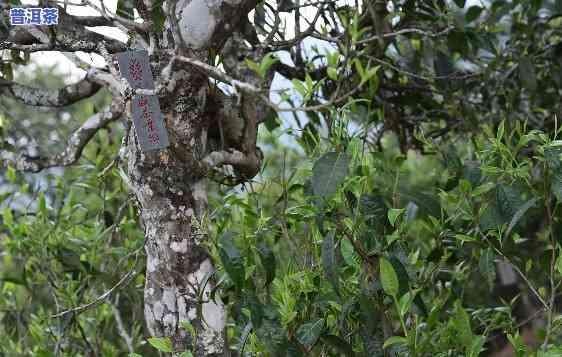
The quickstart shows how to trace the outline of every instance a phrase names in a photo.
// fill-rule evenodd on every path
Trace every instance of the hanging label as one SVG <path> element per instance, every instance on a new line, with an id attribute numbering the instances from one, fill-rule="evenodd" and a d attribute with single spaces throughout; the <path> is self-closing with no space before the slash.
<path id="1" fill-rule="evenodd" d="M 142 149 L 146 151 L 160 149 L 169 146 L 169 142 L 167 133 L 159 106 L 159 102 L 157 96 L 153 95 L 134 95 L 132 102 L 132 112 L 133 122 L 138 142 Z"/>
<path id="2" fill-rule="evenodd" d="M 137 139 L 142 150 L 149 151 L 164 148 L 169 146 L 169 141 L 158 99 L 156 95 L 135 95 L 132 100 L 131 105 L 132 117 Z M 135 50 L 116 54 L 116 58 L 118 63 L 121 76 L 127 80 L 132 89 L 146 89 L 150 90 L 155 88 L 150 67 L 148 52 L 143 50 Z"/>

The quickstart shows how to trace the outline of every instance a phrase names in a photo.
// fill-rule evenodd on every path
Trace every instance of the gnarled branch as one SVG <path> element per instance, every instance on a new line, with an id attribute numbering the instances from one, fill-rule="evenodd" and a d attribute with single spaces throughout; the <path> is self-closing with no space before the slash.
<path id="1" fill-rule="evenodd" d="M 19 100 L 28 105 L 35 106 L 60 107 L 72 104 L 78 101 L 92 96 L 97 93 L 101 87 L 99 84 L 92 81 L 86 76 L 83 80 L 59 89 L 55 89 L 37 88 L 6 80 L 0 79 L 0 93 L 9 95 Z"/>

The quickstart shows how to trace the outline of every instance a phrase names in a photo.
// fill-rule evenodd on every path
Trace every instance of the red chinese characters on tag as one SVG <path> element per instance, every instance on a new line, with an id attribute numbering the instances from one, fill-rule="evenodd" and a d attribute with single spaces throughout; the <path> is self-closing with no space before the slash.
<path id="1" fill-rule="evenodd" d="M 167 133 L 164 126 L 162 115 L 159 110 L 158 98 L 155 96 L 136 95 L 133 99 L 132 112 L 133 120 L 140 147 L 147 151 L 167 147 L 169 144 Z"/>
<path id="2" fill-rule="evenodd" d="M 142 111 L 142 118 L 145 126 L 148 132 L 148 138 L 149 142 L 153 145 L 157 145 L 159 141 L 159 137 L 153 116 L 148 107 L 148 99 L 145 97 L 139 100 L 139 106 Z"/>
<path id="3" fill-rule="evenodd" d="M 135 58 L 133 58 L 130 63 L 129 66 L 129 72 L 133 81 L 137 82 L 142 80 L 142 68 L 140 62 Z"/>

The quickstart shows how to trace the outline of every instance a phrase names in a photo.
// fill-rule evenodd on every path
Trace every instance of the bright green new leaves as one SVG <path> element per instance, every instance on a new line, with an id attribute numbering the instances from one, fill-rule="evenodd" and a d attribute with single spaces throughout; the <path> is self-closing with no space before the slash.
<path id="1" fill-rule="evenodd" d="M 472 343 L 473 336 L 471 328 L 470 319 L 469 315 L 463 308 L 459 300 L 455 305 L 454 315 L 452 321 L 454 327 L 458 337 L 458 341 L 468 350 L 470 350 Z"/>
<path id="2" fill-rule="evenodd" d="M 391 225 L 394 227 L 399 216 L 400 217 L 405 211 L 405 209 L 395 209 L 393 208 L 388 211 L 388 219 Z"/>
<path id="3" fill-rule="evenodd" d="M 399 290 L 399 281 L 396 273 L 391 263 L 386 259 L 381 257 L 379 261 L 381 283 L 384 291 L 390 296 L 397 297 Z"/>
<path id="4" fill-rule="evenodd" d="M 255 72 L 262 78 L 264 78 L 272 65 L 276 63 L 280 60 L 273 54 L 269 52 L 262 60 L 259 64 L 247 58 L 245 60 L 247 66 Z"/>
<path id="5" fill-rule="evenodd" d="M 168 337 L 152 337 L 147 339 L 150 345 L 157 349 L 158 351 L 165 352 L 173 352 L 173 347 L 171 339 Z"/>
<path id="6" fill-rule="evenodd" d="M 393 336 L 389 338 L 384 342 L 383 347 L 385 349 L 394 345 L 407 345 L 408 343 L 408 339 L 404 337 L 400 336 Z"/>
<path id="7" fill-rule="evenodd" d="M 313 167 L 312 186 L 314 194 L 326 198 L 334 194 L 339 186 L 348 174 L 349 158 L 347 154 L 340 152 L 330 152 L 325 154 L 315 162 Z"/>

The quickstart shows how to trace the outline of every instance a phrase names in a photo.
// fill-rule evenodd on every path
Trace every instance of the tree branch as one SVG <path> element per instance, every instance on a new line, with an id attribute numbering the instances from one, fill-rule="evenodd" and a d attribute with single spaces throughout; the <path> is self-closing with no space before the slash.
<path id="1" fill-rule="evenodd" d="M 114 101 L 108 110 L 95 114 L 89 118 L 75 131 L 71 135 L 64 151 L 52 157 L 31 157 L 26 154 L 17 156 L 13 153 L 4 150 L 0 151 L 0 158 L 2 161 L 2 166 L 13 165 L 17 170 L 33 172 L 38 172 L 47 168 L 59 166 L 68 166 L 73 164 L 78 161 L 84 148 L 87 144 L 98 131 L 119 118 L 122 114 L 124 109 L 122 104 Z"/>
<path id="2" fill-rule="evenodd" d="M 10 81 L 0 79 L 0 93 L 9 95 L 19 100 L 28 105 L 35 106 L 60 107 L 72 104 L 78 101 L 95 95 L 101 87 L 99 84 L 92 81 L 87 76 L 77 83 L 72 84 L 59 89 L 36 88 Z"/>

